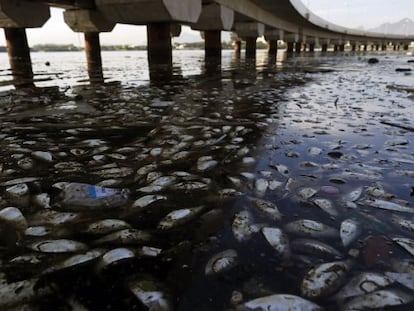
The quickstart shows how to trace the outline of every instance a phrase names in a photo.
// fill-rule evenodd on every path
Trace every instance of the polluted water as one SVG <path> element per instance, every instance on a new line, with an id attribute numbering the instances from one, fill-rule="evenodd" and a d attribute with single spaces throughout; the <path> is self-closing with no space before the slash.
<path id="1" fill-rule="evenodd" d="M 150 79 L 144 52 L 121 52 L 103 53 L 106 83 L 93 86 L 84 81 L 83 65 L 71 62 L 75 54 L 33 53 L 35 78 L 42 75 L 41 88 L 12 90 L 4 81 L 0 95 L 0 310 L 305 310 L 414 310 L 414 121 L 414 79 L 410 72 L 395 69 L 410 67 L 411 56 L 396 52 L 379 52 L 375 54 L 307 54 L 275 59 L 260 51 L 254 61 L 224 50 L 220 71 L 205 65 L 202 52 L 175 51 L 171 77 Z M 367 62 L 370 57 L 378 58 L 378 63 Z M 46 55 L 50 65 L 42 68 Z"/>

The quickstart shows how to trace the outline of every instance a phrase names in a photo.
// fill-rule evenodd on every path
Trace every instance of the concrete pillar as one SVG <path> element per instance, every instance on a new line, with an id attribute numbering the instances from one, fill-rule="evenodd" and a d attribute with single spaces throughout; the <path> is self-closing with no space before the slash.
<path id="1" fill-rule="evenodd" d="M 309 52 L 314 52 L 315 46 L 315 44 L 314 43 L 310 43 L 309 46 Z"/>
<path id="2" fill-rule="evenodd" d="M 277 42 L 279 41 L 275 40 L 269 40 L 268 43 L 268 51 L 269 55 L 274 56 L 276 56 L 278 47 Z"/>
<path id="3" fill-rule="evenodd" d="M 382 51 L 387 51 L 387 45 L 385 44 L 383 44 L 381 48 Z"/>
<path id="4" fill-rule="evenodd" d="M 405 51 L 409 50 L 409 45 L 408 44 L 404 44 L 403 50 L 404 49 Z"/>
<path id="5" fill-rule="evenodd" d="M 99 37 L 99 32 L 84 32 L 85 44 L 85 50 L 87 61 L 87 68 L 90 81 L 92 84 L 99 83 L 103 83 L 104 81 L 103 73 L 102 69 L 101 50 L 100 42 Z"/>
<path id="6" fill-rule="evenodd" d="M 355 52 L 356 50 L 356 44 L 351 44 L 351 51 Z"/>
<path id="7" fill-rule="evenodd" d="M 287 53 L 293 53 L 294 51 L 294 47 L 295 43 L 293 42 L 287 42 Z"/>
<path id="8" fill-rule="evenodd" d="M 10 66 L 11 68 L 15 86 L 17 88 L 21 88 L 34 86 L 33 79 L 33 74 L 31 60 L 30 55 L 30 51 L 27 40 L 26 33 L 24 28 L 5 28 L 4 31 L 5 35 Z"/>
<path id="9" fill-rule="evenodd" d="M 208 30 L 204 32 L 205 48 L 205 54 L 206 58 L 220 58 L 221 56 L 221 31 L 219 30 Z"/>
<path id="10" fill-rule="evenodd" d="M 366 42 L 364 45 L 363 51 L 367 51 L 368 49 L 368 45 Z"/>
<path id="11" fill-rule="evenodd" d="M 68 10 L 64 12 L 64 22 L 75 32 L 83 32 L 85 41 L 85 50 L 87 62 L 87 69 L 90 83 L 95 84 L 104 82 L 104 78 L 102 68 L 101 50 L 99 36 L 100 32 L 111 32 L 115 26 L 115 23 L 109 21 L 100 13 L 94 10 Z"/>
<path id="12" fill-rule="evenodd" d="M 257 37 L 248 37 L 244 40 L 246 40 L 246 58 L 255 58 L 256 56 L 256 45 Z"/>
<path id="13" fill-rule="evenodd" d="M 378 44 L 376 44 L 375 49 L 377 51 L 381 50 L 380 49 L 380 45 Z"/>
<path id="14" fill-rule="evenodd" d="M 147 25 L 147 38 L 148 42 L 147 47 L 148 59 L 150 66 L 159 64 L 168 65 L 172 65 L 172 51 L 171 38 L 170 23 L 153 23 Z"/>
<path id="15" fill-rule="evenodd" d="M 296 42 L 295 45 L 295 51 L 296 53 L 300 53 L 302 48 L 302 43 L 300 42 Z"/>
<path id="16" fill-rule="evenodd" d="M 338 44 L 334 44 L 334 52 L 338 52 L 339 50 L 339 45 Z"/>
<path id="17" fill-rule="evenodd" d="M 345 44 L 339 44 L 339 46 L 338 47 L 340 52 L 344 52 L 345 50 Z"/>
<path id="18" fill-rule="evenodd" d="M 325 44 L 322 44 L 321 49 L 322 52 L 327 52 L 328 48 L 328 44 L 327 43 L 323 43 Z"/>
<path id="19" fill-rule="evenodd" d="M 41 27 L 50 17 L 49 7 L 45 4 L 22 0 L 20 1 L 0 0 L 0 27 L 4 28 L 5 35 L 10 65 L 16 88 L 34 86 L 33 79 L 33 73 L 30 55 L 30 50 L 28 46 L 27 38 L 25 29 L 30 28 Z"/>

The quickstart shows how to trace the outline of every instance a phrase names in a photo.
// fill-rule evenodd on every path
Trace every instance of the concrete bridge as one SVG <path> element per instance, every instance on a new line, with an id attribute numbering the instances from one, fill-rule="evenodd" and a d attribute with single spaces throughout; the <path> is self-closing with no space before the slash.
<path id="1" fill-rule="evenodd" d="M 240 52 L 241 40 L 246 41 L 246 58 L 253 58 L 256 54 L 256 39 L 264 35 L 269 45 L 269 53 L 275 56 L 277 52 L 277 40 L 284 40 L 287 44 L 287 51 L 299 53 L 307 48 L 311 52 L 319 45 L 325 53 L 330 45 L 334 47 L 334 51 L 344 51 L 345 43 L 350 43 L 353 51 L 358 50 L 362 47 L 366 50 L 368 46 L 373 50 L 386 49 L 391 45 L 395 50 L 403 46 L 406 50 L 413 37 L 364 32 L 335 25 L 320 18 L 308 10 L 300 0 L 0 0 L 0 27 L 4 28 L 11 68 L 16 87 L 24 87 L 33 86 L 33 74 L 25 29 L 40 27 L 50 18 L 50 6 L 64 8 L 64 20 L 73 31 L 84 33 L 88 72 L 91 83 L 103 83 L 103 77 L 99 33 L 111 31 L 117 23 L 147 26 L 148 42 L 147 47 L 150 70 L 160 64 L 172 65 L 172 54 L 171 37 L 180 35 L 182 25 L 189 25 L 192 29 L 204 32 L 206 58 L 219 60 L 221 55 L 221 31 L 233 31 L 236 52 Z"/>

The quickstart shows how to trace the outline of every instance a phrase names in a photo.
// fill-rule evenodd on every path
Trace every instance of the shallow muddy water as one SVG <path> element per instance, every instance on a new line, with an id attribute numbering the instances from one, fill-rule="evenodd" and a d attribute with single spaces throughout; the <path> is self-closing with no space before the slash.
<path id="1" fill-rule="evenodd" d="M 206 71 L 202 51 L 179 51 L 174 53 L 174 70 L 171 80 L 150 81 L 144 52 L 103 52 L 105 85 L 92 87 L 87 84 L 82 53 L 34 53 L 32 57 L 37 78 L 46 78 L 36 85 L 50 87 L 44 91 L 10 91 L 5 81 L 0 98 L 0 188 L 0 305 L 2 310 L 281 310 L 362 310 L 371 309 L 412 310 L 414 306 L 414 203 L 413 94 L 403 89 L 414 87 L 414 78 L 410 72 L 397 72 L 396 68 L 412 68 L 411 57 L 401 53 L 304 55 L 274 60 L 261 51 L 254 62 L 238 58 L 230 51 L 223 52 L 222 71 Z M 368 65 L 369 57 L 378 57 L 379 64 Z M 0 55 L 0 66 L 7 68 L 5 55 Z M 2 81 L 10 80 L 3 70 Z"/>

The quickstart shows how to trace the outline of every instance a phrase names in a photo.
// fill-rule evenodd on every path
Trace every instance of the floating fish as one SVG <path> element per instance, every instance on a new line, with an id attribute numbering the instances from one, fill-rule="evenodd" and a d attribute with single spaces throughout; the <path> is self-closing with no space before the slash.
<path id="1" fill-rule="evenodd" d="M 159 311 L 172 311 L 173 309 L 171 302 L 159 283 L 151 279 L 146 279 L 144 276 L 141 280 L 136 277 L 129 280 L 128 283 L 128 287 L 133 294 L 138 298 L 140 302 L 148 308 L 148 310 Z"/>
<path id="2" fill-rule="evenodd" d="M 116 219 L 104 219 L 92 223 L 87 226 L 83 231 L 83 232 L 96 235 L 101 235 L 108 234 L 115 231 L 119 231 L 125 229 L 131 229 L 131 225 L 122 220 Z"/>
<path id="3" fill-rule="evenodd" d="M 77 241 L 64 239 L 58 239 L 56 240 L 45 240 L 32 243 L 28 245 L 29 248 L 35 251 L 46 253 L 63 253 L 78 252 L 83 251 L 88 249 L 87 245 L 83 243 Z"/>
<path id="4" fill-rule="evenodd" d="M 334 217 L 337 217 L 339 214 L 337 210 L 331 201 L 327 199 L 323 199 L 319 198 L 318 199 L 314 199 L 312 202 L 321 209 L 328 214 Z"/>
<path id="5" fill-rule="evenodd" d="M 347 303 L 343 306 L 342 310 L 347 311 L 351 311 L 377 309 L 381 309 L 387 307 L 398 306 L 410 303 L 414 300 L 414 296 L 405 292 L 401 290 L 395 289 L 384 289 L 386 290 L 381 290 L 357 297 Z"/>
<path id="6" fill-rule="evenodd" d="M 236 251 L 232 249 L 228 249 L 213 256 L 207 263 L 205 269 L 205 274 L 208 276 L 219 274 L 229 271 L 237 265 L 237 258 L 238 256 Z"/>
<path id="7" fill-rule="evenodd" d="M 392 222 L 398 226 L 400 228 L 412 234 L 414 233 L 414 220 L 409 219 L 405 219 L 396 215 L 393 215 L 392 218 Z"/>
<path id="8" fill-rule="evenodd" d="M 352 219 L 346 219 L 341 223 L 340 232 L 340 236 L 344 247 L 348 247 L 360 234 L 362 230 L 361 229 L 361 225 L 356 221 Z"/>
<path id="9" fill-rule="evenodd" d="M 412 239 L 401 237 L 395 237 L 391 239 L 393 240 L 393 241 L 403 248 L 412 255 L 414 256 L 414 240 Z"/>
<path id="10" fill-rule="evenodd" d="M 385 272 L 385 275 L 389 278 L 398 283 L 399 283 L 412 290 L 414 290 L 414 274 L 410 273 L 406 273 L 390 272 Z"/>
<path id="11" fill-rule="evenodd" d="M 290 233 L 305 237 L 324 238 L 333 238 L 338 236 L 338 230 L 334 228 L 317 221 L 306 219 L 296 220 L 285 225 L 285 230 Z"/>
<path id="12" fill-rule="evenodd" d="M 352 261 L 347 260 L 345 261 L 339 261 L 321 264 L 312 269 L 307 273 L 302 282 L 301 287 L 301 293 L 304 297 L 313 299 L 329 295 L 336 291 L 345 282 L 347 273 L 349 272 L 352 266 Z"/>
<path id="13" fill-rule="evenodd" d="M 312 302 L 297 296 L 286 294 L 276 294 L 274 295 L 268 296 L 255 299 L 245 303 L 243 305 L 247 310 L 256 311 L 306 311 L 321 311 L 324 309 Z"/>
<path id="14" fill-rule="evenodd" d="M 361 204 L 381 209 L 394 211 L 399 212 L 414 213 L 414 209 L 410 207 L 404 206 L 393 202 L 377 199 L 373 199 L 375 200 L 363 200 L 358 203 L 362 203 Z"/>
<path id="15" fill-rule="evenodd" d="M 317 240 L 309 239 L 294 239 L 291 243 L 292 250 L 298 253 L 306 254 L 319 257 L 326 258 L 326 257 L 338 259 L 344 256 L 337 250 L 331 246 Z"/>
<path id="16" fill-rule="evenodd" d="M 139 208 L 143 208 L 155 202 L 162 200 L 166 200 L 167 198 L 166 196 L 160 195 L 146 195 L 136 200 L 132 205 L 133 208 L 137 207 Z"/>
<path id="17" fill-rule="evenodd" d="M 246 211 L 242 211 L 237 213 L 236 214 L 232 224 L 232 230 L 235 237 L 239 242 L 244 241 L 250 239 L 253 232 L 252 231 L 250 227 L 252 223 L 252 219 L 250 213 Z"/>
<path id="18" fill-rule="evenodd" d="M 341 290 L 332 297 L 332 299 L 337 300 L 344 300 L 352 297 L 364 295 L 381 289 L 388 286 L 395 282 L 390 278 L 383 274 L 375 272 L 362 272 L 351 279 L 347 283 Z"/>
<path id="19" fill-rule="evenodd" d="M 262 232 L 265 238 L 269 243 L 276 251 L 278 255 L 282 257 L 284 259 L 286 259 L 290 257 L 290 249 L 288 237 L 284 234 L 282 230 L 278 228 L 274 228 L 266 227 L 261 229 Z"/>
<path id="20" fill-rule="evenodd" d="M 24 216 L 18 208 L 14 207 L 7 207 L 0 210 L 0 223 L 3 222 L 15 228 L 15 230 L 22 231 L 26 230 L 27 226 L 28 226 L 26 218 Z"/>
<path id="21" fill-rule="evenodd" d="M 100 257 L 105 253 L 105 251 L 101 249 L 94 249 L 82 254 L 75 255 L 58 263 L 51 266 L 42 272 L 42 274 L 46 274 L 70 268 L 87 264 L 97 260 Z"/>
<path id="22" fill-rule="evenodd" d="M 274 220 L 279 220 L 283 217 L 279 210 L 275 204 L 269 201 L 264 200 L 255 198 L 249 198 L 249 200 L 255 204 L 259 210 L 269 217 Z"/>
<path id="23" fill-rule="evenodd" d="M 97 245 L 104 244 L 115 244 L 119 245 L 132 244 L 140 244 L 148 242 L 152 240 L 152 235 L 146 231 L 135 229 L 122 229 L 124 230 L 117 231 L 104 236 L 94 241 L 93 244 Z"/>
<path id="24" fill-rule="evenodd" d="M 318 191 L 312 188 L 302 188 L 298 193 L 298 195 L 301 199 L 306 200 L 307 200 L 314 196 Z"/>
<path id="25" fill-rule="evenodd" d="M 125 248 L 117 248 L 109 251 L 100 257 L 99 261 L 96 266 L 96 271 L 101 271 L 109 267 L 118 263 L 133 259 L 137 256 L 135 254 L 132 250 Z"/>
<path id="26" fill-rule="evenodd" d="M 204 206 L 200 206 L 198 207 L 181 209 L 173 211 L 166 215 L 160 222 L 158 226 L 158 229 L 163 230 L 168 230 L 180 225 L 181 225 L 193 219 L 197 215 L 204 209 Z"/>

